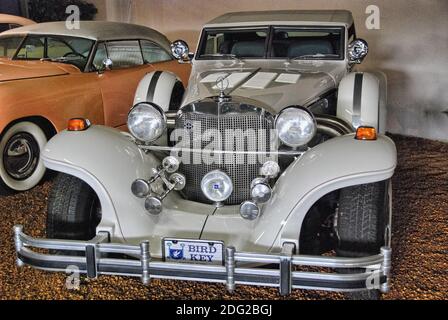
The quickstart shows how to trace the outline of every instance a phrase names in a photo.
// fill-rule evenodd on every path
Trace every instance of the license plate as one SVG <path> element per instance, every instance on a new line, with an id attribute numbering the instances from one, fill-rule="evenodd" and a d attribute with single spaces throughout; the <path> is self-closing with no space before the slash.
<path id="1" fill-rule="evenodd" d="M 217 265 L 223 265 L 224 261 L 224 243 L 220 241 L 192 240 L 168 239 L 163 239 L 163 252 L 164 260 L 168 262 L 193 263 Z"/>

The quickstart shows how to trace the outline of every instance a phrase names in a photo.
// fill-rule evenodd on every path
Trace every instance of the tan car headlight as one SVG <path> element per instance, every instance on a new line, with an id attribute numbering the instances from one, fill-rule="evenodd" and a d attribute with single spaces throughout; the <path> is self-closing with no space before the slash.
<path id="1" fill-rule="evenodd" d="M 166 117 L 162 109 L 155 104 L 149 103 L 140 103 L 133 107 L 130 112 L 128 116 L 128 127 L 130 132 L 134 137 L 140 141 L 147 143 L 153 142 L 160 138 L 166 129 Z"/>

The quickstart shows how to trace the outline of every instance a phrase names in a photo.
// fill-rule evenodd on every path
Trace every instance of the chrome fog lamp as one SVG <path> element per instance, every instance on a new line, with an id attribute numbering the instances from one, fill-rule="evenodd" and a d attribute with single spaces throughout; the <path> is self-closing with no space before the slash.
<path id="1" fill-rule="evenodd" d="M 128 116 L 128 127 L 131 134 L 138 140 L 146 143 L 150 143 L 155 141 L 160 138 L 166 129 L 166 116 L 162 109 L 155 104 L 151 103 L 144 102 L 136 105 L 132 108 Z"/>
<path id="2" fill-rule="evenodd" d="M 160 197 L 154 196 L 149 196 L 145 201 L 145 208 L 150 214 L 155 215 L 159 215 L 163 210 L 162 198 L 161 200 Z"/>
<path id="3" fill-rule="evenodd" d="M 290 147 L 295 148 L 307 145 L 314 137 L 317 132 L 317 125 L 314 117 L 308 110 L 298 107 L 290 107 L 283 110 L 276 119 L 276 127 L 280 141 Z"/>
<path id="4" fill-rule="evenodd" d="M 240 209 L 240 214 L 244 219 L 249 220 L 254 220 L 259 217 L 260 213 L 260 209 L 256 203 L 252 201 L 246 201 L 241 204 Z"/>
<path id="5" fill-rule="evenodd" d="M 134 195 L 139 198 L 144 198 L 148 195 L 149 195 L 151 191 L 151 187 L 149 182 L 143 179 L 138 179 L 134 181 L 131 186 L 131 190 Z"/>
<path id="6" fill-rule="evenodd" d="M 251 197 L 254 202 L 258 204 L 262 204 L 267 202 L 271 199 L 272 195 L 272 190 L 270 186 L 266 183 L 256 183 L 252 186 L 251 191 Z"/>
<path id="7" fill-rule="evenodd" d="M 164 159 L 162 162 L 162 166 L 168 174 L 169 173 L 175 173 L 179 168 L 180 164 L 179 160 L 175 157 L 171 156 L 169 156 L 165 158 Z"/>
<path id="8" fill-rule="evenodd" d="M 216 170 L 210 172 L 205 175 L 201 182 L 201 187 L 202 191 L 207 198 L 212 201 L 219 205 L 230 197 L 233 191 L 233 183 L 231 179 L 227 174 L 220 170 Z"/>
<path id="9" fill-rule="evenodd" d="M 278 163 L 274 161 L 267 161 L 267 162 L 263 164 L 262 168 L 260 170 L 260 174 L 265 177 L 270 178 L 276 178 L 280 172 L 280 167 Z"/>
<path id="10" fill-rule="evenodd" d="M 355 40 L 349 44 L 348 49 L 348 53 L 350 61 L 350 62 L 355 63 L 361 63 L 362 61 L 367 55 L 369 51 L 368 44 L 365 40 L 361 39 L 357 39 Z"/>

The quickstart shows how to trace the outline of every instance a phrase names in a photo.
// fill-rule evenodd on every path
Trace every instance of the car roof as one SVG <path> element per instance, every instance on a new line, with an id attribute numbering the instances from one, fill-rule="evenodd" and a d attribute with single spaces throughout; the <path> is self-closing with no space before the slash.
<path id="1" fill-rule="evenodd" d="M 129 40 L 144 39 L 149 40 L 157 43 L 163 46 L 166 50 L 170 50 L 170 43 L 166 36 L 155 30 L 144 26 L 124 23 L 103 21 L 80 21 L 80 29 L 68 29 L 65 22 L 52 22 L 36 24 L 14 29 L 1 33 L 1 36 L 10 35 L 30 35 L 34 34 L 39 35 L 56 35 L 78 37 L 98 41 Z"/>
<path id="2" fill-rule="evenodd" d="M 350 26 L 353 22 L 353 17 L 351 12 L 347 10 L 281 10 L 277 11 L 259 11 L 237 12 L 230 12 L 216 18 L 207 23 L 207 26 L 224 25 L 232 25 L 243 24 L 248 25 L 252 24 L 256 25 L 265 24 L 267 25 L 284 23 L 289 24 L 298 24 L 303 23 L 308 24 L 312 23 L 337 24 L 344 24 Z"/>
<path id="3" fill-rule="evenodd" d="M 33 24 L 35 24 L 35 22 L 29 19 L 19 16 L 12 15 L 6 14 L 1 14 L 0 12 L 0 23 L 18 24 L 19 25 L 23 26 Z"/>

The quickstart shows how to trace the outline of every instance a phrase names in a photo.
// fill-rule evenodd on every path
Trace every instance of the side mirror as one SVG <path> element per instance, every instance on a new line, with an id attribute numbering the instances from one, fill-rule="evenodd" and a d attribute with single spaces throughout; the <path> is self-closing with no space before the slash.
<path id="1" fill-rule="evenodd" d="M 367 55 L 369 51 L 368 44 L 365 40 L 361 39 L 355 39 L 354 41 L 349 44 L 348 49 L 349 60 L 351 64 L 360 64 L 364 59 Z"/>
<path id="2" fill-rule="evenodd" d="M 171 51 L 173 56 L 181 63 L 186 63 L 191 62 L 192 59 L 194 55 L 189 52 L 189 47 L 187 43 L 185 41 L 181 40 L 176 40 L 178 41 L 174 41 L 171 45 Z"/>
<path id="3" fill-rule="evenodd" d="M 104 73 L 106 71 L 111 71 L 113 66 L 113 61 L 109 58 L 107 58 L 103 60 L 101 70 L 100 68 L 99 73 Z"/>

